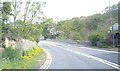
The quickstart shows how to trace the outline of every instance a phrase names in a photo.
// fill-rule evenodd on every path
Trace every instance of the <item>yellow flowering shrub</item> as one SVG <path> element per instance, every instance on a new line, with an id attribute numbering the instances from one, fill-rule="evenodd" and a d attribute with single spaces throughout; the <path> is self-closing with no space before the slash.
<path id="1" fill-rule="evenodd" d="M 28 50 L 24 51 L 24 56 L 22 56 L 23 59 L 28 60 L 32 60 L 33 57 L 39 55 L 41 51 L 42 50 L 38 47 L 35 48 L 34 46 L 32 50 Z"/>

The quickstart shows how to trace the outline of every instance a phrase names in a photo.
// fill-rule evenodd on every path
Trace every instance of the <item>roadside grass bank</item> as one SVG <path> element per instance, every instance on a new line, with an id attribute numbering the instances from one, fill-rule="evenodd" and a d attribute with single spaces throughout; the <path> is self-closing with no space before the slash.
<path id="1" fill-rule="evenodd" d="M 19 50 L 21 49 L 15 49 L 8 47 L 7 49 L 6 47 L 2 53 L 2 69 L 38 69 L 40 66 L 41 65 L 43 64 L 46 58 L 46 55 L 43 50 L 39 47 L 34 47 L 30 49 L 22 51 Z"/>
<path id="2" fill-rule="evenodd" d="M 90 48 L 103 49 L 104 50 L 113 51 L 120 52 L 120 47 L 117 47 L 107 46 L 103 48 L 101 47 L 102 48 L 94 46 L 90 46 Z"/>

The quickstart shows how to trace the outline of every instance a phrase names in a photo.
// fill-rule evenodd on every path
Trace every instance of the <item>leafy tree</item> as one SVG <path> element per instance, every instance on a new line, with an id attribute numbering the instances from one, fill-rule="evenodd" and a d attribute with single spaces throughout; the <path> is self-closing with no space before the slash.
<path id="1" fill-rule="evenodd" d="M 103 39 L 103 37 L 102 33 L 96 32 L 94 32 L 90 34 L 88 38 L 89 40 L 89 42 L 90 40 L 93 46 L 97 46 L 97 43 Z"/>
<path id="2" fill-rule="evenodd" d="M 43 23 L 40 23 L 40 21 L 42 21 L 41 17 L 42 18 L 41 14 L 42 16 L 42 12 L 41 7 L 43 7 L 46 3 L 41 1 L 41 0 L 38 2 L 31 2 L 28 0 L 27 1 L 25 7 L 26 8 L 22 8 L 23 4 L 24 6 L 23 2 L 15 0 L 10 1 L 12 2 L 3 2 L 2 12 L 3 30 L 2 32 L 7 36 L 3 36 L 6 37 L 14 38 L 14 39 L 16 38 L 14 37 L 28 39 L 33 41 L 37 41 L 38 43 L 40 36 L 41 33 L 42 35 L 42 31 L 44 27 L 43 28 Z M 8 18 L 11 17 L 12 17 L 13 15 L 14 22 L 11 21 L 13 20 Z M 34 19 L 36 19 L 41 20 L 39 21 L 34 21 Z M 10 19 L 9 20 L 9 21 L 6 20 Z M 22 18 L 24 19 L 21 19 Z"/>
<path id="3" fill-rule="evenodd" d="M 58 31 L 62 32 L 61 33 L 60 35 L 64 35 L 65 38 L 71 38 L 69 37 L 70 31 L 74 28 L 72 27 L 73 23 L 72 25 L 72 20 L 67 20 L 59 22 L 57 28 L 58 26 Z"/>
<path id="4" fill-rule="evenodd" d="M 6 1 L 8 2 L 3 2 L 2 5 L 2 10 L 1 8 L 2 14 L 2 26 L 1 24 L 2 28 L 2 39 L 4 42 L 5 38 L 5 37 L 8 31 L 8 27 L 4 26 L 7 24 L 4 24 L 8 22 L 6 21 L 10 18 L 9 17 L 11 14 L 12 9 L 11 8 L 11 2 Z"/>
<path id="5" fill-rule="evenodd" d="M 9 17 L 9 15 L 10 15 L 12 10 L 11 7 L 11 2 L 3 2 L 2 13 L 2 20 L 4 24 L 6 20 L 7 21 Z"/>
<path id="6" fill-rule="evenodd" d="M 43 24 L 41 23 L 37 23 L 33 24 L 29 22 L 24 23 L 24 21 L 19 20 L 18 19 L 17 24 L 20 24 L 17 26 L 17 30 L 20 37 L 34 41 L 38 41 L 40 37 L 40 34 L 42 34 L 43 26 Z"/>
<path id="7" fill-rule="evenodd" d="M 46 37 L 47 39 L 49 34 L 48 27 L 48 26 L 47 23 L 43 29 L 42 35 L 44 36 L 44 40 L 46 40 Z"/>
<path id="8" fill-rule="evenodd" d="M 81 20 L 82 16 L 81 18 L 75 18 L 71 19 L 73 20 L 73 30 L 78 31 L 76 32 L 80 32 L 80 31 L 82 28 L 84 24 L 84 20 Z"/>

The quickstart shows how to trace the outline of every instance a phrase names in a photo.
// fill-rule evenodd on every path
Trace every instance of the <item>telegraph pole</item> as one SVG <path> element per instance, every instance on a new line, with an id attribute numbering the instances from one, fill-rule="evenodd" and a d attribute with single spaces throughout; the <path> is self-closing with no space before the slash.
<path id="1" fill-rule="evenodd" d="M 118 31 L 119 34 L 118 39 L 118 44 L 120 47 L 120 36 L 119 38 L 120 34 L 120 0 L 118 3 L 118 26 L 119 24 Z"/>
<path id="2" fill-rule="evenodd" d="M 111 27 L 112 25 L 112 45 L 114 48 L 115 43 L 114 40 L 115 42 L 114 37 L 114 31 L 112 23 L 111 12 L 110 4 L 110 0 L 109 1 L 109 23 Z"/>

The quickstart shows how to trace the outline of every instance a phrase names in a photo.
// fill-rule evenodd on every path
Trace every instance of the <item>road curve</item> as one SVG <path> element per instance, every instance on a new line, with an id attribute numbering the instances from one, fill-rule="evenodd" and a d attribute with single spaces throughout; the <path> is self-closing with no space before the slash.
<path id="1" fill-rule="evenodd" d="M 52 57 L 52 61 L 50 66 L 49 69 L 117 69 L 119 68 L 118 55 L 119 53 L 112 52 L 102 51 L 91 49 L 87 48 L 89 47 L 84 47 L 76 46 L 72 44 L 68 44 L 55 42 L 46 40 L 47 41 L 41 41 L 39 42 L 40 46 L 47 50 L 51 55 Z"/>

